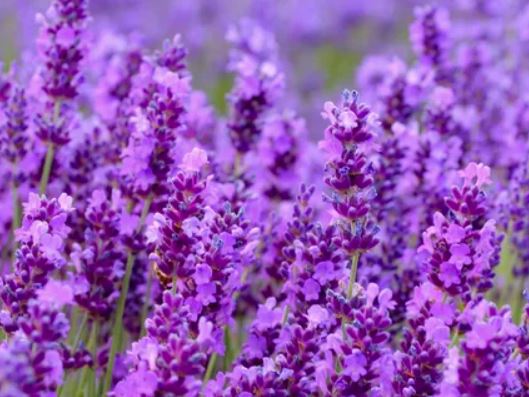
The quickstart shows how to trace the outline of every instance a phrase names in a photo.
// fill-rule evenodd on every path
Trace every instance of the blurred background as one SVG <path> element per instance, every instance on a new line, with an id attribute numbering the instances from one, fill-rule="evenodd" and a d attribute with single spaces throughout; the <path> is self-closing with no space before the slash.
<path id="1" fill-rule="evenodd" d="M 318 121 L 322 98 L 334 96 L 344 88 L 354 85 L 355 70 L 366 54 L 394 54 L 406 58 L 411 51 L 408 42 L 408 27 L 413 18 L 413 6 L 421 2 L 414 0 L 337 1 L 314 0 L 90 0 L 93 34 L 113 35 L 133 36 L 144 47 L 158 49 L 164 40 L 180 33 L 190 52 L 189 59 L 195 87 L 206 92 L 219 113 L 226 112 L 225 95 L 231 85 L 231 77 L 226 71 L 228 51 L 225 36 L 228 27 L 245 17 L 252 18 L 274 34 L 278 42 L 282 66 L 286 73 L 290 100 L 309 121 L 314 111 Z M 34 51 L 37 26 L 35 14 L 46 11 L 49 0 L 0 0 L 0 54 L 5 67 L 28 51 Z"/>

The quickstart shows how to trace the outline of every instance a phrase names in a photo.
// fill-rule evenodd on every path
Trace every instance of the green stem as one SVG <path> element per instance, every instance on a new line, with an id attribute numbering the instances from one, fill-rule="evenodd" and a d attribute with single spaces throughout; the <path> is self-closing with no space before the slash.
<path id="1" fill-rule="evenodd" d="M 77 395 L 81 397 L 85 396 L 85 397 L 94 395 L 95 383 L 95 368 L 97 361 L 97 343 L 99 332 L 99 322 L 96 320 L 92 325 L 91 331 L 88 343 L 87 348 L 92 354 L 94 364 L 94 368 L 89 368 L 87 367 L 83 368 L 81 376 Z M 88 384 L 89 393 L 85 394 L 85 388 Z"/>
<path id="2" fill-rule="evenodd" d="M 88 315 L 86 314 L 84 314 L 83 319 L 82 317 L 81 323 L 75 338 L 72 343 L 72 348 L 75 349 L 78 347 L 82 338 L 83 332 L 86 325 L 88 319 Z"/>
<path id="3" fill-rule="evenodd" d="M 123 318 L 125 303 L 129 288 L 133 265 L 135 257 L 131 252 L 128 255 L 125 274 L 123 280 L 114 320 L 112 331 L 112 339 L 110 352 L 101 395 L 102 397 L 106 396 L 111 386 L 113 370 L 122 332 L 123 324 Z"/>
<path id="4" fill-rule="evenodd" d="M 450 347 L 458 346 L 459 344 L 460 339 L 460 335 L 458 331 L 456 330 L 454 330 L 451 338 Z"/>
<path id="5" fill-rule="evenodd" d="M 357 252 L 352 256 L 351 263 L 351 268 L 350 273 L 349 282 L 347 290 L 347 299 L 351 299 L 353 295 L 354 287 L 356 280 L 357 271 L 360 254 Z"/>
<path id="6" fill-rule="evenodd" d="M 54 150 L 55 152 L 54 144 L 50 142 L 48 146 L 44 166 L 41 177 L 40 181 L 39 192 L 41 195 L 46 193 L 48 183 L 54 156 Z"/>
<path id="7" fill-rule="evenodd" d="M 228 371 L 235 357 L 234 354 L 233 342 L 232 337 L 229 326 L 227 325 L 226 325 L 224 330 L 224 334 L 225 352 L 223 363 L 223 369 L 225 372 Z"/>
<path id="8" fill-rule="evenodd" d="M 13 183 L 12 193 L 13 199 L 13 208 L 14 212 L 12 221 L 12 225 L 13 233 L 20 227 L 21 223 L 21 216 L 22 214 L 21 207 L 19 199 L 18 190 L 16 183 Z"/>
<path id="9" fill-rule="evenodd" d="M 135 257 L 133 253 L 129 252 L 127 259 L 126 268 L 117 305 L 112 332 L 112 339 L 110 352 L 101 395 L 103 397 L 107 394 L 111 387 L 113 370 L 117 353 L 121 344 L 123 329 L 123 317 L 126 300 L 128 293 Z M 145 201 L 138 226 L 138 230 L 141 230 L 146 217 L 149 212 L 150 206 L 152 202 L 153 196 L 149 195 Z"/>
<path id="10" fill-rule="evenodd" d="M 352 256 L 351 263 L 351 267 L 349 281 L 347 289 L 347 297 L 349 300 L 353 297 L 354 287 L 356 280 L 357 271 L 360 254 L 357 252 Z M 346 319 L 342 317 L 341 326 L 343 338 L 345 340 L 347 336 L 346 329 Z"/>
<path id="11" fill-rule="evenodd" d="M 89 348 L 93 355 L 93 367 L 89 368 L 88 375 L 89 380 L 88 387 L 88 396 L 92 397 L 96 397 L 97 385 L 97 378 L 96 374 L 97 368 L 97 348 L 98 344 L 97 341 L 99 334 L 99 322 L 96 320 L 94 324 L 95 329 L 94 334 L 93 345 Z"/>
<path id="12" fill-rule="evenodd" d="M 153 200 L 153 195 L 151 194 L 153 193 L 149 194 L 144 202 L 143 208 L 142 209 L 138 226 L 138 232 L 143 226 L 145 221 L 148 214 Z"/>
<path id="13" fill-rule="evenodd" d="M 523 296 L 523 292 L 525 287 L 525 277 L 521 276 L 519 279 L 519 284 L 517 292 L 516 290 L 515 302 L 513 306 L 513 311 L 512 315 L 514 323 L 520 324 L 522 315 L 523 305 L 523 304 L 525 300 Z"/>
<path id="14" fill-rule="evenodd" d="M 47 151 L 44 166 L 40 180 L 39 193 L 41 195 L 45 194 L 49 180 L 52 165 L 54 157 L 55 145 L 51 142 L 47 142 Z M 52 119 L 52 124 L 57 124 L 60 116 L 61 108 L 61 101 L 57 100 L 54 104 Z"/>
<path id="15" fill-rule="evenodd" d="M 71 326 L 69 332 L 69 336 L 68 334 L 67 341 L 68 345 L 72 346 L 73 343 L 77 334 L 77 329 L 80 312 L 79 306 L 75 306 L 72 310 L 70 321 Z"/>
<path id="16" fill-rule="evenodd" d="M 281 323 L 283 327 L 287 322 L 289 313 L 289 307 L 290 306 L 286 305 L 284 310 Z"/>
<path id="17" fill-rule="evenodd" d="M 217 355 L 216 353 L 213 353 L 210 357 L 206 371 L 203 381 L 203 385 L 204 387 L 211 378 L 212 378 L 214 370 L 216 365 Z"/>
<path id="18" fill-rule="evenodd" d="M 347 339 L 346 323 L 345 318 L 342 318 L 341 325 L 342 336 L 344 341 Z"/>
<path id="19" fill-rule="evenodd" d="M 177 276 L 175 275 L 173 275 L 172 282 L 172 288 L 171 290 L 173 294 L 176 294 L 177 290 Z"/>

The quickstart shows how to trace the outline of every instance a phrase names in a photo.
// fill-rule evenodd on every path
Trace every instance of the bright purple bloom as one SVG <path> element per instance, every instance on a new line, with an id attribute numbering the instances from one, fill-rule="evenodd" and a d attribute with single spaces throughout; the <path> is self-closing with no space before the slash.
<path id="1" fill-rule="evenodd" d="M 378 230 L 369 215 L 370 207 L 370 202 L 374 196 L 373 185 L 374 181 L 367 154 L 369 144 L 375 135 L 375 116 L 366 105 L 358 102 L 358 94 L 354 91 L 345 90 L 342 96 L 342 102 L 339 107 L 330 102 L 325 103 L 323 117 L 329 121 L 330 125 L 326 130 L 326 138 L 321 144 L 327 146 L 336 141 L 333 145 L 340 148 L 326 165 L 327 173 L 325 182 L 332 190 L 331 195 L 327 198 L 338 215 L 343 218 L 341 229 L 342 248 L 351 255 L 369 250 L 375 246 L 378 242 L 375 236 Z"/>
<path id="2" fill-rule="evenodd" d="M 484 220 L 487 210 L 482 187 L 490 182 L 490 169 L 482 164 L 470 163 L 460 175 L 463 179 L 462 187 L 453 187 L 451 196 L 446 198 L 446 203 L 453 215 L 451 220 L 440 213 L 434 214 L 434 225 L 427 229 L 423 236 L 423 244 L 419 249 L 424 261 L 430 281 L 452 296 L 458 296 L 467 301 L 476 296 L 481 295 L 492 286 L 493 270 L 498 262 L 499 244 L 502 238 L 497 235 L 494 220 Z"/>

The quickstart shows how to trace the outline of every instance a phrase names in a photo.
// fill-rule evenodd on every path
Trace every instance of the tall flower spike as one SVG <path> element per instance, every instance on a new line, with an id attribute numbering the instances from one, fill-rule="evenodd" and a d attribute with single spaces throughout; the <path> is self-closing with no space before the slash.
<path id="1" fill-rule="evenodd" d="M 228 31 L 227 38 L 234 46 L 230 56 L 229 69 L 236 74 L 234 86 L 228 97 L 231 107 L 231 113 L 228 123 L 229 134 L 233 145 L 237 152 L 244 154 L 254 148 L 262 131 L 263 116 L 270 108 L 282 91 L 283 85 L 283 74 L 278 70 L 277 59 L 277 50 L 275 41 L 272 35 L 250 20 L 244 20 L 238 25 L 233 27 Z"/>
<path id="2" fill-rule="evenodd" d="M 201 320 L 202 327 L 200 333 L 192 335 L 189 329 L 188 319 L 190 318 L 189 309 L 185 304 L 182 297 L 171 292 L 165 290 L 160 304 L 156 305 L 153 316 L 146 323 L 147 336 L 134 343 L 128 353 L 133 369 L 124 380 L 117 384 L 113 394 L 117 397 L 125 397 L 137 392 L 139 387 L 145 395 L 179 395 L 198 396 L 201 388 L 201 377 L 205 370 L 207 355 L 211 350 L 211 341 L 208 332 L 210 324 Z"/>
<path id="3" fill-rule="evenodd" d="M 498 395 L 524 395 L 515 393 L 507 394 L 513 391 L 513 375 L 515 370 L 521 370 L 516 361 L 511 359 L 513 355 L 518 329 L 512 322 L 509 308 L 499 309 L 489 302 L 483 301 L 472 310 L 473 319 L 470 330 L 466 334 L 461 343 L 461 349 L 463 354 L 459 360 L 457 388 L 461 396 Z"/>
<path id="4" fill-rule="evenodd" d="M 293 187 L 303 178 L 300 172 L 303 158 L 301 154 L 306 147 L 304 141 L 306 137 L 305 121 L 293 112 L 286 112 L 269 116 L 264 123 L 261 137 L 257 149 L 260 169 L 259 175 L 256 179 L 256 186 L 264 196 L 275 202 L 287 201 L 294 198 Z"/>
<path id="5" fill-rule="evenodd" d="M 207 162 L 207 156 L 205 152 L 199 149 L 195 149 L 189 155 L 172 182 L 173 192 L 162 214 L 156 214 L 151 237 L 156 244 L 156 251 L 151 257 L 155 264 L 160 281 L 167 286 L 177 279 L 186 280 L 195 272 L 196 262 L 194 247 L 198 242 L 198 238 L 192 231 L 192 222 L 204 217 L 204 199 L 203 195 L 206 188 L 207 182 L 202 169 Z"/>
<path id="6" fill-rule="evenodd" d="M 171 178 L 178 159 L 184 152 L 177 143 L 179 134 L 182 130 L 186 112 L 186 102 L 190 94 L 190 77 L 183 63 L 186 52 L 182 45 L 180 37 L 176 36 L 173 41 L 165 43 L 164 50 L 157 54 L 153 62 L 144 62 L 137 78 L 139 87 L 135 87 L 138 103 L 133 120 L 133 131 L 127 147 L 123 150 L 123 162 L 121 171 L 124 178 L 123 186 L 129 195 L 139 194 L 145 196 L 152 194 L 158 197 L 164 197 L 170 190 L 167 181 Z"/>
<path id="7" fill-rule="evenodd" d="M 77 96 L 81 77 L 80 72 L 80 64 L 83 59 L 85 50 L 83 41 L 84 32 L 88 19 L 87 0 L 54 0 L 47 14 L 38 16 L 42 24 L 39 39 L 39 49 L 42 54 L 44 63 L 42 73 L 43 89 L 52 99 L 71 99 Z"/>
<path id="8" fill-rule="evenodd" d="M 53 166 L 56 148 L 64 145 L 70 141 L 70 131 L 75 114 L 72 110 L 72 102 L 78 95 L 78 91 L 82 78 L 80 67 L 86 51 L 84 32 L 88 21 L 87 6 L 87 0 L 54 0 L 45 15 L 38 14 L 38 18 L 41 25 L 38 42 L 38 48 L 42 61 L 42 65 L 39 71 L 42 89 L 46 96 L 34 120 L 37 137 L 46 144 L 47 149 L 41 176 L 39 190 L 40 194 L 45 194 Z"/>
<path id="9" fill-rule="evenodd" d="M 418 104 L 418 100 L 417 96 L 419 89 L 413 81 L 413 71 L 409 71 L 407 67 L 402 60 L 396 58 L 391 60 L 386 68 L 383 79 L 377 92 L 380 98 L 381 106 L 381 123 L 386 131 L 391 132 L 392 128 L 395 123 L 407 124 L 410 120 L 417 108 Z"/>
<path id="10" fill-rule="evenodd" d="M 0 395 L 7 397 L 22 396 L 34 396 L 55 395 L 57 386 L 62 383 L 63 369 L 60 354 L 52 350 L 46 352 L 39 349 L 35 349 L 30 342 L 20 337 L 17 337 L 0 345 L 0 384 L 1 386 Z"/>
<path id="11" fill-rule="evenodd" d="M 27 114 L 27 103 L 24 89 L 17 87 L 13 87 L 10 91 L 10 95 L 6 100 L 4 110 L 4 114 L 6 121 L 4 125 L 0 125 L 0 152 L 3 158 L 7 159 L 13 165 L 18 163 L 25 155 L 27 151 L 27 140 L 26 131 L 28 127 Z"/>
<path id="12" fill-rule="evenodd" d="M 367 157 L 369 146 L 375 135 L 375 116 L 364 103 L 358 103 L 358 92 L 345 90 L 339 107 L 328 101 L 324 107 L 323 116 L 330 124 L 325 131 L 325 139 L 320 143 L 320 147 L 327 152 L 330 158 L 326 165 L 327 174 L 324 180 L 327 186 L 331 188 L 331 195 L 327 198 L 340 218 L 339 223 L 341 234 L 341 245 L 351 258 L 351 269 L 349 285 L 347 291 L 348 296 L 352 296 L 359 258 L 362 253 L 374 247 L 378 242 L 375 236 L 378 230 L 370 215 L 371 202 L 375 194 L 373 186 L 374 182 L 370 163 Z"/>
<path id="13" fill-rule="evenodd" d="M 67 263 L 62 255 L 64 241 L 70 230 L 66 223 L 68 215 L 72 210 L 70 197 L 64 194 L 57 199 L 48 199 L 30 193 L 28 202 L 24 204 L 24 216 L 21 227 L 16 233 L 20 246 L 16 253 L 16 258 L 13 272 L 4 276 L 0 281 L 0 298 L 3 304 L 1 322 L 2 327 L 8 332 L 13 332 L 18 328 L 16 320 L 27 313 L 29 301 L 36 296 L 38 290 L 44 287 L 50 278 L 52 272 L 63 267 Z"/>
<path id="14" fill-rule="evenodd" d="M 508 211 L 511 235 L 510 240 L 517 252 L 518 263 L 516 263 L 513 272 L 516 277 L 527 278 L 529 275 L 529 206 L 529 168 L 526 162 L 521 164 L 515 172 L 509 187 L 509 197 L 510 199 Z"/>
<path id="15" fill-rule="evenodd" d="M 415 20 L 410 28 L 410 38 L 414 49 L 421 62 L 426 66 L 438 69 L 444 66 L 448 54 L 450 21 L 447 10 L 430 6 L 416 7 L 415 14 Z"/>
<path id="16" fill-rule="evenodd" d="M 13 201 L 13 214 L 11 220 L 11 228 L 13 232 L 19 227 L 21 214 L 20 213 L 20 207 L 19 188 L 23 179 L 19 164 L 24 158 L 28 150 L 28 133 L 27 135 L 28 124 L 27 103 L 24 89 L 13 85 L 6 93 L 5 102 L 0 101 L 0 120 L 3 112 L 4 123 L 0 122 L 0 158 L 11 164 L 11 186 Z"/>
<path id="17" fill-rule="evenodd" d="M 86 291 L 77 293 L 75 299 L 79 306 L 83 307 L 95 318 L 109 319 L 114 310 L 117 297 L 116 290 L 119 283 L 126 259 L 123 248 L 119 243 L 120 226 L 123 201 L 119 196 L 118 191 L 113 190 L 111 200 L 108 200 L 104 191 L 96 190 L 92 195 L 85 213 L 86 226 L 84 236 L 84 246 L 75 247 L 71 255 L 80 275 L 86 282 L 88 287 Z"/>
<path id="18" fill-rule="evenodd" d="M 482 188 L 490 183 L 490 169 L 482 164 L 470 163 L 460 174 L 464 183 L 459 187 L 455 185 L 452 189 L 452 195 L 446 198 L 446 203 L 451 212 L 452 216 L 447 218 L 438 212 L 434 215 L 434 225 L 428 228 L 423 234 L 423 243 L 419 250 L 430 281 L 451 296 L 458 297 L 467 302 L 474 297 L 480 296 L 491 287 L 494 274 L 493 269 L 499 262 L 499 247 L 502 237 L 497 235 L 494 220 L 485 220 L 487 208 L 484 194 Z"/>
<path id="19" fill-rule="evenodd" d="M 323 305 L 326 301 L 326 290 L 337 290 L 343 271 L 344 256 L 339 246 L 340 238 L 337 228 L 333 226 L 325 227 L 315 221 L 316 213 L 315 209 L 309 205 L 309 200 L 315 189 L 302 187 L 297 202 L 294 207 L 293 217 L 292 221 L 288 222 L 284 238 L 284 245 L 281 251 L 279 270 L 287 278 L 283 287 L 283 292 L 291 313 L 298 318 L 306 313 L 311 305 Z"/>
<path id="20" fill-rule="evenodd" d="M 446 324 L 451 322 L 453 311 L 451 304 L 443 301 L 443 293 L 427 281 L 421 285 L 414 288 L 413 295 L 407 303 L 407 312 L 408 322 L 403 329 L 403 337 L 400 345 L 400 349 L 394 352 L 395 370 L 395 376 L 392 383 L 393 391 L 399 395 L 430 396 L 440 391 L 441 383 L 443 376 L 443 364 L 448 354 L 448 346 L 450 335 L 450 329 Z"/>
<path id="21" fill-rule="evenodd" d="M 339 294 L 329 291 L 327 307 L 336 318 L 342 318 L 346 320 L 341 334 L 332 334 L 326 339 L 335 359 L 336 367 L 332 364 L 327 369 L 329 376 L 328 386 L 334 395 L 366 395 L 370 393 L 382 393 L 383 387 L 383 381 L 386 381 L 382 361 L 389 353 L 387 342 L 390 336 L 388 330 L 391 324 L 389 311 L 394 305 L 391 292 L 387 289 L 380 290 L 376 284 L 371 283 L 365 289 L 361 287 L 352 299 L 347 301 Z"/>

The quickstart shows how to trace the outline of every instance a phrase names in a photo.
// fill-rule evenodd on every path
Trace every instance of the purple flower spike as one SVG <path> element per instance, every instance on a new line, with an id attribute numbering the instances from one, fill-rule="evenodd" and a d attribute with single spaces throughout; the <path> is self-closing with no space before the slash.
<path id="1" fill-rule="evenodd" d="M 415 14 L 416 19 L 410 29 L 410 37 L 414 50 L 421 61 L 428 67 L 438 68 L 443 67 L 448 54 L 450 22 L 448 13 L 445 9 L 429 6 L 425 6 L 416 9 Z"/>
<path id="2" fill-rule="evenodd" d="M 332 369 L 329 386 L 331 390 L 339 395 L 361 395 L 371 392 L 382 392 L 381 379 L 386 375 L 380 364 L 389 352 L 386 344 L 390 336 L 388 332 L 391 322 L 389 311 L 394 305 L 390 291 L 386 289 L 381 291 L 376 284 L 369 284 L 366 289 L 361 289 L 350 301 L 346 301 L 342 296 L 330 292 L 328 299 L 328 309 L 338 318 L 346 318 L 343 333 L 329 335 L 327 341 L 337 361 L 336 368 Z"/>
<path id="3" fill-rule="evenodd" d="M 0 127 L 0 154 L 12 164 L 17 164 L 23 159 L 27 152 L 28 145 L 26 133 L 28 127 L 27 112 L 27 104 L 25 90 L 19 87 L 13 87 L 10 91 L 10 96 L 6 98 L 5 115 L 6 121 L 4 125 Z"/>
<path id="4" fill-rule="evenodd" d="M 276 44 L 274 38 L 266 31 L 250 20 L 243 20 L 239 25 L 231 28 L 226 37 L 233 45 L 229 67 L 236 75 L 234 87 L 228 98 L 232 109 L 232 113 L 228 122 L 228 127 L 231 140 L 236 151 L 243 154 L 254 148 L 262 131 L 263 116 L 271 107 L 281 93 L 283 86 L 283 75 L 278 69 Z"/>
<path id="5" fill-rule="evenodd" d="M 55 0 L 45 15 L 39 15 L 39 19 L 42 25 L 38 45 L 44 61 L 44 67 L 42 71 L 43 89 L 52 99 L 72 99 L 78 95 L 78 87 L 81 80 L 80 69 L 80 64 L 85 54 L 84 32 L 88 19 L 87 7 L 89 3 L 85 0 Z"/>
<path id="6" fill-rule="evenodd" d="M 471 163 L 460 174 L 463 180 L 462 187 L 452 187 L 452 195 L 446 199 L 447 205 L 452 212 L 448 218 L 439 213 L 434 214 L 434 225 L 427 229 L 423 236 L 423 244 L 418 250 L 424 257 L 424 264 L 428 272 L 429 279 L 437 286 L 452 296 L 457 296 L 465 301 L 469 301 L 473 297 L 479 296 L 492 287 L 493 269 L 498 263 L 501 238 L 496 231 L 495 222 L 491 220 L 485 221 L 487 210 L 485 198 L 482 187 L 490 183 L 490 169 L 482 164 Z"/>
<path id="7" fill-rule="evenodd" d="M 325 131 L 325 139 L 320 142 L 320 148 L 327 152 L 329 159 L 326 165 L 326 176 L 323 180 L 327 186 L 331 188 L 331 194 L 324 197 L 331 204 L 338 218 L 338 225 L 340 232 L 340 244 L 342 248 L 351 258 L 351 270 L 347 292 L 348 296 L 352 295 L 360 255 L 376 246 L 378 242 L 376 235 L 378 230 L 371 213 L 372 202 L 375 196 L 373 169 L 368 159 L 369 149 L 375 136 L 376 116 L 365 104 L 358 102 L 358 92 L 344 90 L 340 107 L 328 101 L 324 106 L 323 117 L 328 120 L 330 124 Z"/>
<path id="8" fill-rule="evenodd" d="M 16 260 L 14 266 L 14 272 L 6 275 L 0 280 L 1 290 L 0 297 L 3 304 L 1 325 L 5 328 L 7 332 L 12 332 L 17 329 L 17 318 L 25 316 L 28 309 L 28 302 L 37 296 L 37 292 L 45 286 L 54 271 L 62 268 L 66 263 L 62 253 L 64 242 L 70 231 L 67 221 L 68 215 L 72 210 L 72 198 L 64 194 L 57 199 L 49 199 L 30 194 L 29 201 L 24 204 L 24 215 L 21 228 L 16 232 L 20 247 L 16 252 Z"/>

